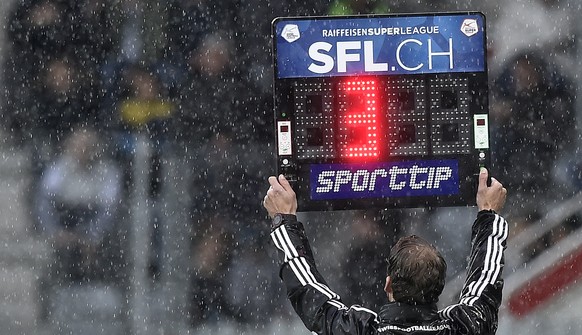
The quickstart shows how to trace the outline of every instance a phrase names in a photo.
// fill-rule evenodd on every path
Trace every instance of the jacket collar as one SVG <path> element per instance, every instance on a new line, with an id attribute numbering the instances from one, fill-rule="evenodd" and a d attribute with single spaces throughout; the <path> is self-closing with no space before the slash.
<path id="1" fill-rule="evenodd" d="M 379 316 L 380 320 L 387 323 L 407 324 L 419 321 L 430 321 L 438 319 L 438 310 L 436 304 L 426 305 L 413 305 L 397 302 L 392 302 L 383 306 L 380 311 Z"/>

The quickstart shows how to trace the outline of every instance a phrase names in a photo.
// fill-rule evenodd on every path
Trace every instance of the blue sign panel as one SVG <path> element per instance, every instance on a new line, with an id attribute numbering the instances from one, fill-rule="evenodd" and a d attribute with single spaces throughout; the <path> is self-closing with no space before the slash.
<path id="1" fill-rule="evenodd" d="M 454 160 L 420 160 L 418 161 L 394 162 L 389 163 L 385 162 L 362 164 L 315 164 L 311 165 L 310 177 L 311 181 L 311 200 L 346 199 L 404 197 L 446 195 L 458 195 L 459 189 L 458 161 Z"/>
<path id="2" fill-rule="evenodd" d="M 389 16 L 376 17 L 320 18 L 309 20 L 289 18 L 275 21 L 274 28 L 276 43 L 276 77 L 281 78 L 300 78 L 367 74 L 388 75 L 472 72 L 486 72 L 485 57 L 485 19 L 480 13 L 469 13 L 465 15 Z"/>

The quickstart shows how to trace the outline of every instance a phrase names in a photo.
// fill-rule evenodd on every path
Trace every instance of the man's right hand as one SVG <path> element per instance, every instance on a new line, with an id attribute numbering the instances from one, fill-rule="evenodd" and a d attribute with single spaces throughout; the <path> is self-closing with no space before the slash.
<path id="1" fill-rule="evenodd" d="M 297 201 L 295 193 L 290 184 L 283 175 L 279 175 L 279 177 L 271 176 L 268 180 L 270 184 L 270 187 L 264 199 L 263 204 L 267 210 L 271 219 L 276 213 L 285 214 L 296 214 L 297 208 Z"/>
<path id="2" fill-rule="evenodd" d="M 479 183 L 476 198 L 477 205 L 480 211 L 483 210 L 495 210 L 493 211 L 498 212 L 503 208 L 506 198 L 507 191 L 500 182 L 495 179 L 496 178 L 491 178 L 491 186 L 487 186 L 488 172 L 486 168 L 481 168 L 479 178 Z"/>

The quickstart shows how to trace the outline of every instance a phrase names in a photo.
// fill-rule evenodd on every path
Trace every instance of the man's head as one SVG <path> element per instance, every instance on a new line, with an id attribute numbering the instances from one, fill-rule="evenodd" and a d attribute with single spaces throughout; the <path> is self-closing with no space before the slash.
<path id="1" fill-rule="evenodd" d="M 425 240 L 417 236 L 414 235 L 401 238 L 392 248 L 388 259 L 387 280 L 385 289 L 391 300 L 406 303 L 418 305 L 431 304 L 436 303 L 444 287 L 447 264 L 444 259 L 437 249 Z"/>

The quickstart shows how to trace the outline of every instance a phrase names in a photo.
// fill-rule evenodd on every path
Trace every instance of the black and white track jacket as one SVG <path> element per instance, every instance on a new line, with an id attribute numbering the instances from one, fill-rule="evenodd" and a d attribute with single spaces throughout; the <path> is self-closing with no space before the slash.
<path id="1" fill-rule="evenodd" d="M 414 306 L 396 302 L 385 304 L 378 313 L 361 306 L 345 306 L 338 295 L 330 289 L 316 268 L 314 258 L 302 224 L 294 216 L 286 215 L 282 225 L 273 228 L 271 235 L 273 241 L 279 252 L 281 264 L 280 275 L 286 286 L 289 300 L 298 315 L 308 329 L 318 334 L 477 334 L 481 335 L 492 334 L 496 332 L 498 320 L 498 310 L 501 302 L 503 282 L 501 276 L 504 262 L 503 255 L 505 249 L 508 227 L 505 219 L 492 211 L 480 211 L 472 227 L 472 244 L 467 276 L 459 302 L 438 311 L 436 305 L 426 306 Z"/>

